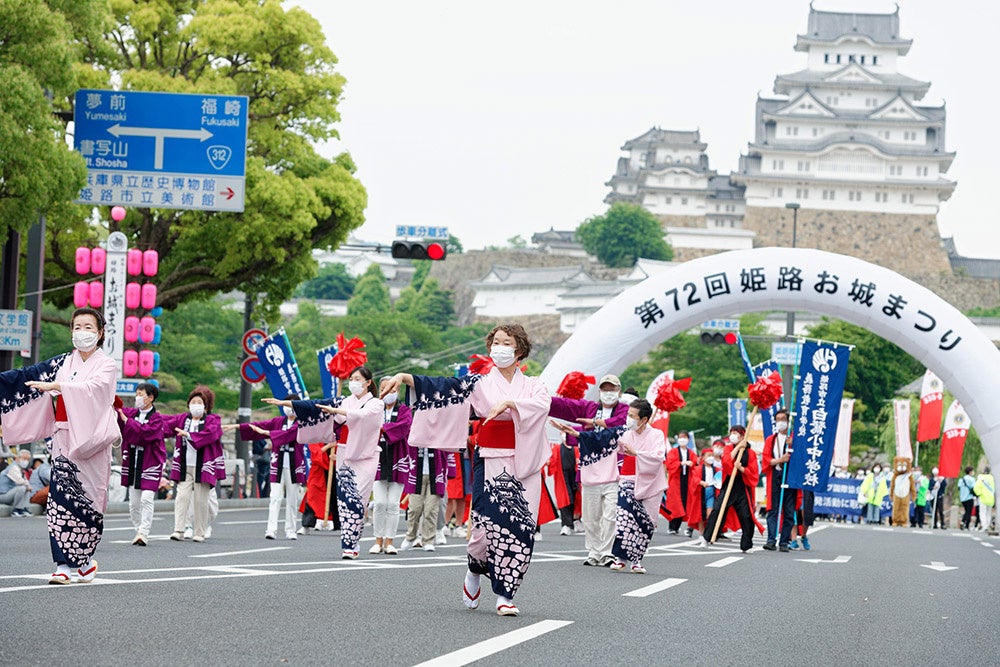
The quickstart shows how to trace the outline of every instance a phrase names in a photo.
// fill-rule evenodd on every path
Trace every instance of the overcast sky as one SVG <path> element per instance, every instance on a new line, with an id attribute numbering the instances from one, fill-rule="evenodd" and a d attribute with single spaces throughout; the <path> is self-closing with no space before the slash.
<path id="1" fill-rule="evenodd" d="M 796 35 L 806 30 L 809 7 L 807 0 L 715 1 L 640 0 L 592 1 L 543 0 L 494 2 L 471 0 L 292 0 L 285 5 L 300 5 L 319 20 L 347 83 L 341 106 L 340 141 L 321 148 L 326 155 L 348 150 L 359 166 L 357 175 L 368 190 L 367 221 L 357 235 L 375 241 L 391 240 L 396 224 L 447 226 L 469 249 L 504 244 L 508 238 L 551 228 L 570 229 L 606 208 L 603 201 L 623 143 L 655 125 L 665 129 L 700 129 L 713 169 L 729 174 L 752 138 L 756 94 L 771 95 L 775 75 L 804 69 L 806 56 L 793 50 Z M 1000 23 L 1000 3 L 986 0 L 900 0 L 902 37 L 914 40 L 911 50 L 900 62 L 900 72 L 933 84 L 921 104 L 947 103 L 947 147 L 958 155 L 946 177 L 959 182 L 951 199 L 943 204 L 938 219 L 943 235 L 953 235 L 962 255 L 1000 257 L 998 215 L 990 196 L 1000 185 L 1000 152 L 994 103 L 998 59 L 993 49 Z M 894 4 L 885 0 L 816 0 L 817 9 L 891 12 Z"/>

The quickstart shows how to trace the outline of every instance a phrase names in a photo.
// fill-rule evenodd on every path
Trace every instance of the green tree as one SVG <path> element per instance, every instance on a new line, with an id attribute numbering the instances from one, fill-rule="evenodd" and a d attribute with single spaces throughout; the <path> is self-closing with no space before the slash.
<path id="1" fill-rule="evenodd" d="M 436 278 L 428 278 L 423 284 L 419 291 L 416 301 L 411 307 L 409 313 L 412 317 L 434 329 L 441 331 L 451 326 L 454 315 L 454 307 L 452 301 L 452 292 L 442 289 Z"/>
<path id="2" fill-rule="evenodd" d="M 399 297 L 393 306 L 396 313 L 403 315 L 410 316 L 418 306 L 419 296 L 419 292 L 411 285 L 402 289 Z"/>
<path id="3" fill-rule="evenodd" d="M 357 282 L 352 296 L 348 303 L 348 316 L 362 316 L 376 314 L 391 314 L 391 304 L 389 292 L 383 274 L 377 264 L 371 264 Z"/>
<path id="4" fill-rule="evenodd" d="M 105 2 L 74 2 L 70 0 L 0 0 L 0 242 L 6 239 L 10 230 L 23 232 L 43 213 L 51 214 L 73 199 L 85 183 L 86 173 L 83 158 L 66 145 L 65 126 L 54 113 L 67 108 L 67 100 L 82 81 L 75 66 L 81 55 L 81 41 L 95 38 L 109 18 Z"/>
<path id="5" fill-rule="evenodd" d="M 704 435 L 725 433 L 728 421 L 727 404 L 723 399 L 731 397 L 745 397 L 748 382 L 737 345 L 707 345 L 701 342 L 699 333 L 685 333 L 672 338 L 651 351 L 643 361 L 629 366 L 620 376 L 624 386 L 635 386 L 642 396 L 654 378 L 664 371 L 674 369 L 674 378 L 692 377 L 691 390 L 684 393 L 686 406 L 671 415 L 671 430 L 709 429 Z M 760 314 L 741 317 L 741 331 L 746 335 L 765 333 Z M 771 352 L 765 342 L 747 341 L 748 354 L 754 363 L 764 362 Z"/>
<path id="6" fill-rule="evenodd" d="M 809 329 L 809 335 L 816 338 L 854 345 L 850 358 L 845 389 L 863 402 L 879 411 L 879 406 L 894 396 L 900 387 L 923 375 L 924 366 L 894 344 L 861 327 L 843 321 L 824 318 L 821 323 Z"/>
<path id="7" fill-rule="evenodd" d="M 445 243 L 448 254 L 460 254 L 464 252 L 463 246 L 458 236 L 450 235 Z"/>
<path id="8" fill-rule="evenodd" d="M 353 292 L 356 280 L 348 274 L 343 264 L 333 263 L 320 268 L 316 277 L 300 286 L 296 291 L 297 296 L 313 299 L 319 299 L 342 300 L 349 299 Z"/>
<path id="9" fill-rule="evenodd" d="M 310 249 L 337 245 L 362 222 L 367 195 L 354 175 L 355 165 L 347 153 L 328 161 L 317 154 L 312 144 L 336 138 L 337 106 L 345 80 L 335 70 L 336 58 L 325 42 L 319 23 L 300 7 L 283 8 L 280 0 L 176 0 L 151 3 L 115 0 L 111 27 L 102 37 L 83 39 L 84 60 L 97 84 L 108 88 L 113 80 L 126 90 L 245 95 L 249 98 L 248 154 L 244 213 L 226 213 L 133 208 L 122 223 L 108 222 L 109 229 L 125 231 L 133 247 L 157 249 L 160 255 L 159 302 L 169 309 L 188 299 L 237 288 L 263 297 L 262 307 L 272 309 L 316 272 Z M 48 256 L 61 283 L 73 279 L 72 251 L 79 240 L 99 237 L 103 230 L 90 229 L 89 210 L 78 209 L 77 214 L 52 221 Z"/>
<path id="10" fill-rule="evenodd" d="M 673 259 L 673 249 L 664 239 L 664 233 L 660 222 L 648 211 L 640 206 L 623 202 L 617 202 L 611 206 L 605 214 L 589 218 L 577 228 L 577 237 L 588 253 L 595 256 L 605 264 L 612 267 L 632 267 L 639 257 L 650 259 L 667 261 Z"/>
<path id="11" fill-rule="evenodd" d="M 430 272 L 433 262 L 429 260 L 414 260 L 413 264 L 415 268 L 414 274 L 411 280 L 411 285 L 413 289 L 419 291 Z"/>

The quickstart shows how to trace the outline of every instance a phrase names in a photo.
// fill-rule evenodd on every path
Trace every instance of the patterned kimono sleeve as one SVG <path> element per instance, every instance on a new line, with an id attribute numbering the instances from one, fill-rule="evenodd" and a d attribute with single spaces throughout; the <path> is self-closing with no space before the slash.
<path id="1" fill-rule="evenodd" d="M 437 377 L 413 375 L 414 385 L 412 409 L 414 413 L 409 442 L 410 446 L 455 451 L 465 447 L 468 429 L 469 409 L 467 403 L 482 376 L 472 375 L 461 378 Z"/>
<path id="2" fill-rule="evenodd" d="M 582 431 L 579 436 L 580 458 L 580 466 L 590 465 L 608 456 L 617 455 L 619 440 L 622 434 L 626 432 L 624 426 L 596 431 Z"/>
<path id="3" fill-rule="evenodd" d="M 11 446 L 29 443 L 51 435 L 54 428 L 54 411 L 50 396 L 28 388 L 25 383 L 29 381 L 53 381 L 57 372 L 70 354 L 66 353 L 31 366 L 0 372 L 0 421 L 2 421 L 4 442 Z"/>
<path id="4" fill-rule="evenodd" d="M 398 443 L 405 443 L 408 439 L 413 420 L 413 414 L 410 408 L 405 405 L 399 405 L 395 421 L 384 423 L 382 429 L 385 434 L 387 442 L 391 445 Z"/>
<path id="5" fill-rule="evenodd" d="M 324 442 L 331 442 L 335 440 L 334 431 L 335 424 L 334 416 L 321 410 L 320 406 L 339 407 L 344 397 L 334 397 L 329 399 L 307 400 L 293 400 L 292 405 L 298 424 L 297 438 L 299 443 Z"/>
<path id="6" fill-rule="evenodd" d="M 102 354 L 96 354 L 87 365 L 96 364 L 82 380 L 59 380 L 62 396 L 67 413 L 72 452 L 77 456 L 88 458 L 107 448 L 120 439 L 119 420 L 113 408 L 117 378 L 117 366 L 114 360 Z"/>
<path id="7" fill-rule="evenodd" d="M 196 432 L 190 433 L 190 441 L 193 448 L 199 450 L 221 440 L 222 435 L 221 422 L 221 418 L 215 414 L 209 414 L 205 416 L 205 423 L 201 430 Z"/>

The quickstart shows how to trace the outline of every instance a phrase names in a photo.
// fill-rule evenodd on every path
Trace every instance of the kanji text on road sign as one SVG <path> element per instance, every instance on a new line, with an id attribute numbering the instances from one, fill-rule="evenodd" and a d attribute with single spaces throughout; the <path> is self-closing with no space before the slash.
<path id="1" fill-rule="evenodd" d="M 243 96 L 78 90 L 75 97 L 74 120 L 75 124 L 74 147 L 86 159 L 89 179 L 77 198 L 78 203 L 156 208 L 243 211 L 244 204 L 248 98 Z"/>

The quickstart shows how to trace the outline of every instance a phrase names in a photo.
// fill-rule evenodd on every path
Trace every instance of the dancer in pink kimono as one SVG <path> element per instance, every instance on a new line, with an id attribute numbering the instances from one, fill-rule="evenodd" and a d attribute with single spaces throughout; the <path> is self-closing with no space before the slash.
<path id="1" fill-rule="evenodd" d="M 364 523 L 364 512 L 371 494 L 379 462 L 379 442 L 382 431 L 384 402 L 375 396 L 371 370 L 364 366 L 360 366 L 351 371 L 348 385 L 351 396 L 316 400 L 279 400 L 271 398 L 262 399 L 269 404 L 293 407 L 299 423 L 298 436 L 299 442 L 332 442 L 338 439 L 334 435 L 335 425 L 348 431 L 337 451 L 337 496 L 341 527 L 342 558 L 352 560 L 358 558 L 358 546 Z"/>
<path id="2" fill-rule="evenodd" d="M 494 328 L 485 339 L 494 367 L 485 375 L 472 375 L 461 378 L 439 378 L 399 373 L 382 384 L 382 394 L 397 391 L 400 383 L 414 387 L 414 421 L 410 437 L 411 446 L 440 448 L 442 443 L 465 443 L 470 407 L 485 419 L 477 435 L 477 448 L 474 464 L 472 534 L 468 546 L 468 568 L 463 587 L 463 601 L 470 610 L 479 606 L 481 575 L 488 575 L 497 596 L 496 609 L 499 615 L 516 616 L 521 613 L 513 601 L 531 559 L 541 491 L 541 470 L 551 454 L 544 429 L 551 402 L 548 391 L 539 379 L 526 377 L 517 366 L 529 355 L 531 345 L 524 328 L 518 324 L 506 324 Z"/>
<path id="3" fill-rule="evenodd" d="M 52 436 L 52 467 L 49 496 L 46 508 L 51 550 L 56 569 L 48 582 L 54 584 L 89 583 L 96 577 L 97 563 L 93 556 L 102 536 L 113 448 L 121 439 L 113 406 L 118 372 L 116 362 L 102 351 L 105 329 L 103 314 L 91 308 L 78 308 L 71 316 L 71 326 L 74 351 L 32 366 L 0 373 L 0 409 L 5 444 L 12 445 L 28 443 Z M 51 396 L 57 399 L 54 411 Z"/>
<path id="4" fill-rule="evenodd" d="M 599 440 L 602 446 L 615 447 L 625 455 L 620 470 L 618 505 L 616 515 L 616 537 L 611 551 L 616 561 L 609 566 L 612 571 L 622 571 L 630 561 L 632 573 L 643 574 L 647 571 L 641 564 L 656 526 L 660 502 L 667 485 L 663 463 L 666 447 L 664 433 L 648 425 L 652 414 L 652 407 L 645 399 L 636 399 L 629 407 L 625 430 L 607 430 L 593 434 L 581 434 L 581 447 L 585 438 Z"/>

